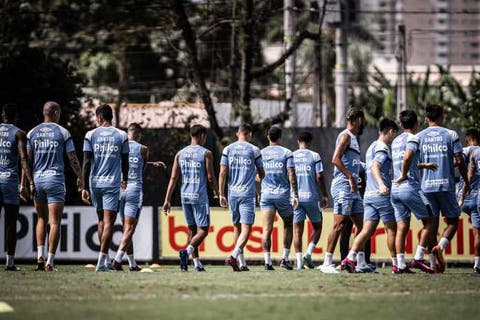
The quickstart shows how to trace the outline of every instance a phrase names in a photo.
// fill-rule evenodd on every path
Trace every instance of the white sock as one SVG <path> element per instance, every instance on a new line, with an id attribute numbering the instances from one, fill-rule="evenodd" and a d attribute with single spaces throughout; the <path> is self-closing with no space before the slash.
<path id="1" fill-rule="evenodd" d="M 129 255 L 127 255 L 127 259 L 129 264 L 129 267 L 133 267 L 133 268 L 137 267 L 137 264 L 133 254 Z"/>
<path id="2" fill-rule="evenodd" d="M 414 260 L 424 260 L 424 257 L 425 247 L 418 245 L 416 251 L 415 255 L 414 256 Z"/>
<path id="3" fill-rule="evenodd" d="M 406 267 L 405 254 L 403 253 L 397 253 L 397 260 L 399 269 L 405 269 Z"/>
<path id="4" fill-rule="evenodd" d="M 326 252 L 323 264 L 325 266 L 329 266 L 333 264 L 333 254 L 334 253 Z"/>
<path id="5" fill-rule="evenodd" d="M 392 266 L 397 266 L 398 268 L 398 261 L 396 257 L 392 257 L 391 259 L 392 263 Z"/>
<path id="6" fill-rule="evenodd" d="M 45 247 L 46 246 L 37 246 L 37 259 L 41 259 L 39 258 L 44 257 Z"/>
<path id="7" fill-rule="evenodd" d="M 201 265 L 199 258 L 193 258 L 194 267 L 200 267 Z"/>
<path id="8" fill-rule="evenodd" d="M 13 266 L 14 264 L 14 256 L 12 255 L 8 255 L 7 253 L 6 258 L 6 266 L 9 267 Z"/>
<path id="9" fill-rule="evenodd" d="M 118 250 L 116 254 L 115 260 L 116 262 L 121 264 L 122 262 L 122 260 L 125 254 L 125 251 L 121 250 Z"/>
<path id="10" fill-rule="evenodd" d="M 350 250 L 347 256 L 348 259 L 354 261 L 356 260 L 357 253 L 355 251 L 351 250 Z"/>
<path id="11" fill-rule="evenodd" d="M 439 247 L 442 251 L 445 250 L 445 249 L 449 243 L 449 240 L 447 238 L 443 237 L 442 237 L 439 242 L 438 245 Z"/>
<path id="12" fill-rule="evenodd" d="M 264 256 L 265 264 L 268 265 L 272 265 L 271 256 L 270 257 L 270 252 L 264 252 Z"/>
<path id="13" fill-rule="evenodd" d="M 297 268 L 303 268 L 303 261 L 302 254 L 301 252 L 297 252 L 296 254 L 296 258 Z"/>
<path id="14" fill-rule="evenodd" d="M 232 257 L 236 259 L 238 258 L 238 257 L 241 253 L 242 249 L 238 248 L 240 247 L 235 247 L 235 248 L 232 253 Z"/>
<path id="15" fill-rule="evenodd" d="M 283 256 L 282 258 L 288 261 L 289 260 L 289 256 L 290 250 L 291 249 L 285 248 L 283 250 Z"/>
<path id="16" fill-rule="evenodd" d="M 100 266 L 105 265 L 105 262 L 108 257 L 108 255 L 104 253 L 100 252 L 98 258 L 97 266 Z"/>
<path id="17" fill-rule="evenodd" d="M 310 242 L 307 248 L 306 253 L 308 255 L 312 255 L 313 253 L 314 248 L 315 250 L 315 244 L 312 242 Z"/>
<path id="18" fill-rule="evenodd" d="M 429 257 L 430 267 L 433 268 L 435 268 L 435 255 L 431 253 L 430 252 Z"/>
<path id="19" fill-rule="evenodd" d="M 104 264 L 108 267 L 111 263 L 111 260 L 109 254 L 110 253 L 106 253 L 106 256 Z"/>
<path id="20" fill-rule="evenodd" d="M 474 268 L 480 268 L 480 256 L 475 256 L 474 259 L 475 263 L 474 261 Z"/>
<path id="21" fill-rule="evenodd" d="M 54 264 L 55 255 L 54 253 L 50 253 L 49 251 L 47 259 L 47 265 L 53 266 Z"/>
<path id="22" fill-rule="evenodd" d="M 362 267 L 367 265 L 365 258 L 365 252 L 361 251 L 360 250 L 357 254 L 356 258 L 357 262 L 358 267 L 359 266 L 363 266 Z"/>
<path id="23" fill-rule="evenodd" d="M 186 249 L 187 250 L 187 254 L 190 256 L 195 250 L 195 248 L 193 246 L 189 245 L 188 245 Z"/>
<path id="24" fill-rule="evenodd" d="M 240 253 L 237 259 L 238 259 L 239 265 L 241 267 L 247 266 L 245 258 L 243 253 Z"/>

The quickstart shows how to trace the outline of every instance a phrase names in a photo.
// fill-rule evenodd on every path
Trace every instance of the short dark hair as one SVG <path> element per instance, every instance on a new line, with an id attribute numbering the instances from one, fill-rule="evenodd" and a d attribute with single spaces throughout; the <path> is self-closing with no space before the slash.
<path id="1" fill-rule="evenodd" d="M 360 109 L 356 107 L 352 107 L 348 109 L 346 115 L 346 120 L 350 122 L 352 122 L 358 119 L 359 118 L 364 118 L 364 112 Z"/>
<path id="2" fill-rule="evenodd" d="M 385 118 L 381 120 L 379 126 L 379 131 L 384 134 L 389 133 L 387 132 L 391 129 L 395 129 L 393 130 L 398 131 L 398 125 L 393 120 L 386 118 Z"/>
<path id="3" fill-rule="evenodd" d="M 242 123 L 238 128 L 238 132 L 242 133 L 243 134 L 248 134 L 252 133 L 252 126 L 250 124 L 246 123 Z"/>
<path id="4" fill-rule="evenodd" d="M 142 128 L 139 124 L 134 122 L 135 123 L 130 123 L 127 130 L 129 131 L 127 132 L 132 132 L 136 134 L 141 134 L 142 132 Z"/>
<path id="5" fill-rule="evenodd" d="M 440 120 L 443 116 L 444 112 L 444 110 L 442 106 L 437 104 L 431 104 L 426 107 L 425 112 L 426 117 L 431 121 L 436 121 Z"/>
<path id="6" fill-rule="evenodd" d="M 17 114 L 17 105 L 13 103 L 8 103 L 4 105 L 2 109 L 3 114 L 7 120 L 14 120 Z"/>
<path id="7" fill-rule="evenodd" d="M 466 130 L 465 135 L 466 138 L 469 138 L 478 142 L 480 142 L 480 130 L 476 128 L 470 128 Z"/>
<path id="8" fill-rule="evenodd" d="M 413 129 L 418 122 L 418 117 L 415 111 L 411 110 L 405 110 L 400 113 L 400 115 L 399 119 L 401 124 L 404 129 Z"/>
<path id="9" fill-rule="evenodd" d="M 302 131 L 298 136 L 298 141 L 300 142 L 309 143 L 313 140 L 313 136 L 311 132 L 307 131 Z"/>
<path id="10" fill-rule="evenodd" d="M 108 121 L 112 121 L 113 117 L 113 111 L 111 106 L 107 104 L 103 104 L 98 107 L 97 108 L 95 112 L 97 116 L 101 116 L 104 120 Z"/>
<path id="11" fill-rule="evenodd" d="M 282 130 L 280 127 L 276 126 L 272 126 L 268 131 L 267 135 L 270 141 L 275 142 L 279 140 L 281 138 L 282 134 Z"/>
<path id="12" fill-rule="evenodd" d="M 190 132 L 191 137 L 198 137 L 203 134 L 207 134 L 207 128 L 204 126 L 200 124 L 196 124 L 191 127 Z"/>

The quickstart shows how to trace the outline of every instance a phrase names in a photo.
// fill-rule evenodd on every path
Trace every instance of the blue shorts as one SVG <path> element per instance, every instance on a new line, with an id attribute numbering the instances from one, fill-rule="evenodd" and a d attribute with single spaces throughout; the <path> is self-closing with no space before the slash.
<path id="1" fill-rule="evenodd" d="M 364 221 L 377 221 L 381 219 L 384 224 L 387 223 L 396 221 L 395 216 L 394 209 L 391 203 L 390 199 L 390 195 L 386 196 L 380 196 L 366 197 L 364 200 L 364 205 L 365 209 L 364 214 Z"/>
<path id="2" fill-rule="evenodd" d="M 106 210 L 113 211 L 117 212 L 119 208 L 120 194 L 120 188 L 91 188 L 91 200 L 93 205 L 97 211 L 102 210 Z"/>
<path id="3" fill-rule="evenodd" d="M 402 221 L 410 218 L 412 212 L 416 218 L 420 220 L 433 216 L 430 204 L 421 189 L 415 188 L 406 182 L 399 185 L 393 185 L 391 193 L 391 202 L 394 208 L 396 221 Z"/>
<path id="4" fill-rule="evenodd" d="M 65 202 L 66 189 L 65 188 L 65 183 L 61 182 L 35 181 L 36 195 L 34 200 L 38 203 L 60 203 Z"/>
<path id="5" fill-rule="evenodd" d="M 0 183 L 0 204 L 6 204 L 19 205 L 20 203 L 19 190 L 19 186 L 17 182 L 11 182 L 9 183 Z"/>
<path id="6" fill-rule="evenodd" d="M 210 211 L 208 203 L 204 203 L 200 204 L 182 204 L 183 211 L 188 226 L 209 227 L 210 225 Z"/>
<path id="7" fill-rule="evenodd" d="M 308 202 L 300 202 L 298 206 L 294 211 L 294 218 L 292 222 L 297 223 L 305 221 L 307 216 L 312 223 L 317 223 L 322 221 L 322 214 L 321 203 L 318 201 L 310 201 Z"/>
<path id="8" fill-rule="evenodd" d="M 457 199 L 454 191 L 447 191 L 443 192 L 439 192 L 425 193 L 426 198 L 427 198 L 431 205 L 432 211 L 434 216 L 438 217 L 441 212 L 444 217 L 449 218 L 458 218 L 460 215 L 460 209 L 458 205 Z"/>
<path id="9" fill-rule="evenodd" d="M 232 216 L 232 223 L 237 224 L 241 223 L 242 224 L 253 225 L 255 218 L 255 197 L 242 198 L 238 197 L 230 197 L 228 200 L 229 205 L 229 209 Z"/>
<path id="10" fill-rule="evenodd" d="M 331 194 L 334 202 L 334 206 L 333 210 L 334 214 L 339 214 L 347 216 L 353 214 L 361 214 L 364 212 L 364 208 L 362 200 L 358 191 L 355 193 L 351 193 L 349 189 L 347 190 L 343 188 L 342 189 L 331 187 Z"/>
<path id="11" fill-rule="evenodd" d="M 464 198 L 463 204 L 461 208 L 460 208 L 462 212 L 464 212 L 470 215 L 474 212 L 477 211 L 477 201 L 478 191 L 474 190 L 476 191 L 473 191 L 468 195 Z"/>
<path id="12" fill-rule="evenodd" d="M 140 213 L 142 208 L 143 198 L 143 191 L 141 187 L 137 188 L 127 187 L 125 191 L 121 191 L 120 194 L 119 212 L 121 220 L 123 221 L 125 216 L 135 219 L 139 219 Z"/>
<path id="13" fill-rule="evenodd" d="M 265 199 L 262 197 L 260 204 L 261 210 L 266 210 L 270 209 L 277 210 L 280 215 L 284 217 L 293 215 L 293 209 L 292 205 L 290 201 L 290 197 L 288 196 L 289 197 L 284 197 L 277 199 Z"/>

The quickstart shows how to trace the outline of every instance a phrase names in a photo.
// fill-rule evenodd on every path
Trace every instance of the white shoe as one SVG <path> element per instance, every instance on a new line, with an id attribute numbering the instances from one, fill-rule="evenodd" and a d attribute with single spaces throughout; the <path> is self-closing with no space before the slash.
<path id="1" fill-rule="evenodd" d="M 331 274 L 336 274 L 340 273 L 340 272 L 336 270 L 334 265 L 333 264 L 331 265 L 322 265 L 317 268 L 318 269 L 320 269 L 322 273 Z"/>

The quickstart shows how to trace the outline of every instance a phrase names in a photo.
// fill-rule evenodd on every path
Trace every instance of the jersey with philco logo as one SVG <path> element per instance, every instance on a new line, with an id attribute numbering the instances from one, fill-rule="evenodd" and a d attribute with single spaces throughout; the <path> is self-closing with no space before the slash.
<path id="1" fill-rule="evenodd" d="M 372 173 L 372 166 L 374 162 L 380 163 L 380 172 L 382 180 L 386 187 L 390 189 L 391 188 L 392 172 L 392 160 L 390 148 L 384 143 L 378 140 L 376 140 L 371 144 L 366 153 L 366 178 L 367 182 L 364 196 L 365 198 L 380 195 L 379 190 L 379 186 Z"/>
<path id="2" fill-rule="evenodd" d="M 292 152 L 288 149 L 280 146 L 269 146 L 261 150 L 263 167 L 265 171 L 265 176 L 261 184 L 261 193 L 262 199 L 279 199 L 285 197 L 290 198 L 290 181 L 289 183 L 287 168 L 294 168 Z"/>
<path id="3" fill-rule="evenodd" d="M 16 134 L 21 129 L 11 124 L 0 124 L 0 183 L 8 183 L 10 182 L 18 184 L 19 177 L 18 172 L 18 152 L 16 138 Z"/>
<path id="4" fill-rule="evenodd" d="M 350 143 L 348 147 L 342 156 L 341 160 L 343 164 L 352 175 L 356 178 L 358 177 L 360 162 L 360 147 L 356 136 L 349 130 L 345 128 L 338 136 L 336 140 L 336 146 L 338 146 L 340 138 L 345 134 L 350 135 Z M 349 182 L 347 178 L 338 168 L 334 167 L 334 177 L 332 182 L 332 186 L 342 186 L 347 187 L 349 186 Z"/>
<path id="5" fill-rule="evenodd" d="M 419 161 L 422 163 L 436 163 L 438 167 L 437 171 L 429 170 L 423 170 L 421 185 L 422 190 L 426 193 L 448 191 L 455 191 L 454 174 L 454 154 L 462 152 L 462 147 L 457 132 L 438 126 L 433 126 L 425 129 L 416 135 L 416 139 L 409 142 L 407 148 L 415 151 L 419 150 Z"/>
<path id="6" fill-rule="evenodd" d="M 128 182 L 127 180 L 128 185 L 136 186 L 141 187 L 143 186 L 143 173 L 144 163 L 143 158 L 141 152 L 142 144 L 135 141 L 129 141 L 129 165 Z"/>
<path id="7" fill-rule="evenodd" d="M 392 143 L 392 147 L 393 173 L 394 180 L 398 178 L 401 174 L 403 165 L 403 161 L 408 142 L 411 140 L 415 140 L 415 137 L 412 133 L 404 132 L 394 139 Z M 415 152 L 412 161 L 411 166 L 407 175 L 407 180 L 410 185 L 416 188 L 420 188 L 420 173 L 418 167 L 419 159 L 419 151 Z"/>
<path id="8" fill-rule="evenodd" d="M 42 123 L 31 130 L 27 135 L 27 148 L 32 150 L 33 154 L 33 173 L 35 180 L 39 181 L 56 182 L 64 183 L 64 153 L 67 152 L 67 153 L 75 151 L 73 141 L 68 130 L 55 123 Z"/>
<path id="9" fill-rule="evenodd" d="M 208 203 L 207 183 L 206 170 L 205 156 L 207 149 L 198 145 L 188 146 L 179 151 L 178 162 L 182 175 L 181 198 L 183 204 L 204 204 Z"/>
<path id="10" fill-rule="evenodd" d="M 255 179 L 257 171 L 257 168 L 263 168 L 262 158 L 261 153 L 259 148 L 247 142 L 234 142 L 223 149 L 221 160 L 221 165 L 224 165 L 228 167 L 228 187 L 229 197 L 255 197 L 256 191 Z"/>
<path id="11" fill-rule="evenodd" d="M 121 162 L 122 154 L 129 154 L 129 146 L 127 133 L 114 127 L 109 127 L 99 127 L 88 132 L 85 137 L 83 151 L 93 153 L 93 158 L 90 175 L 90 186 L 94 188 L 120 188 L 121 182 Z"/>
<path id="12" fill-rule="evenodd" d="M 301 202 L 316 202 L 319 198 L 316 175 L 323 172 L 323 166 L 321 158 L 319 154 L 308 149 L 300 149 L 293 152 L 293 160 L 297 179 L 299 200 Z"/>

